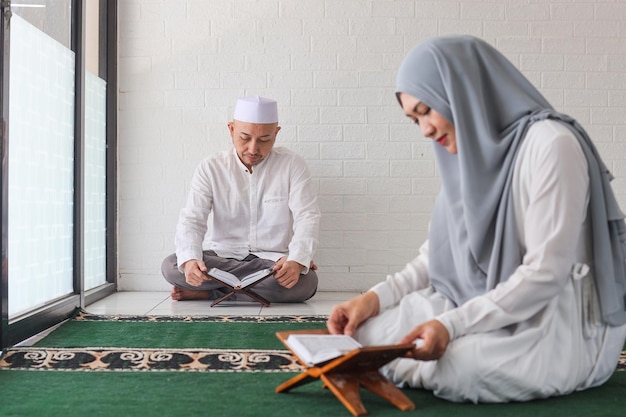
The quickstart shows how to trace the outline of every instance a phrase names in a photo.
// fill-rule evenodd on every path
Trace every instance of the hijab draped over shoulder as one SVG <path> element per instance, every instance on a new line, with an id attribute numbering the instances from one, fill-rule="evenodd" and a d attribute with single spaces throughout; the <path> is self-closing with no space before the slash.
<path id="1" fill-rule="evenodd" d="M 435 202 L 429 233 L 429 272 L 433 286 L 458 305 L 486 292 L 507 279 L 522 262 L 523 254 L 515 223 L 511 188 L 516 156 L 529 127 L 536 121 L 550 119 L 560 121 L 575 134 L 588 161 L 590 181 L 590 203 L 588 215 L 591 219 L 593 242 L 593 268 L 604 322 L 614 325 L 625 323 L 626 268 L 624 254 L 626 231 L 622 214 L 609 183 L 612 178 L 584 129 L 573 119 L 555 111 L 539 92 L 502 54 L 482 40 L 469 36 L 434 38 L 419 44 L 407 54 L 398 71 L 396 93 L 408 93 L 439 113 L 455 126 L 458 151 L 456 155 L 449 154 L 444 148 L 433 144 L 442 182 L 442 189 Z"/>

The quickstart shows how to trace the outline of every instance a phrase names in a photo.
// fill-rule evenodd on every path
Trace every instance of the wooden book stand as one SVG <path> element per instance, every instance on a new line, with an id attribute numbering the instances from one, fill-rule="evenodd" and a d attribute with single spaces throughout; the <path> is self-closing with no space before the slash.
<path id="1" fill-rule="evenodd" d="M 239 293 L 244 294 L 260 303 L 265 307 L 269 307 L 270 302 L 266 299 L 254 292 L 251 288 L 274 274 L 274 270 L 273 272 L 264 277 L 245 287 L 236 287 L 220 279 L 213 276 L 209 275 L 211 279 L 219 282 L 229 289 L 231 291 L 229 293 L 212 302 L 210 306 L 212 307 L 221 302 L 228 299 L 234 295 Z"/>
<path id="2" fill-rule="evenodd" d="M 413 410 L 415 406 L 411 400 L 397 387 L 379 372 L 379 368 L 415 347 L 416 346 L 412 344 L 363 347 L 352 351 L 340 357 L 319 365 L 310 367 L 289 348 L 285 341 L 291 333 L 310 334 L 328 334 L 327 330 L 321 329 L 317 330 L 309 330 L 277 332 L 277 336 L 307 370 L 277 387 L 276 392 L 281 393 L 321 378 L 323 382 L 354 416 L 368 415 L 360 399 L 359 387 L 362 387 L 384 398 L 403 411 Z"/>

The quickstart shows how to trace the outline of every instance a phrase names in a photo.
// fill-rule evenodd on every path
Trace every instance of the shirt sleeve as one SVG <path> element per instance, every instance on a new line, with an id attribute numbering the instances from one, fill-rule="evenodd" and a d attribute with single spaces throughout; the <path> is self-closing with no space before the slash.
<path id="1" fill-rule="evenodd" d="M 195 171 L 191 181 L 191 185 L 187 200 L 185 207 L 181 210 L 176 228 L 175 241 L 176 253 L 178 268 L 182 272 L 181 266 L 187 261 L 193 259 L 203 259 L 203 251 L 202 244 L 208 228 L 207 223 L 208 217 L 212 209 L 213 194 L 208 172 L 206 160 Z"/>
<path id="2" fill-rule="evenodd" d="M 586 159 L 575 137 L 564 128 L 560 129 L 544 125 L 541 129 L 537 129 L 527 137 L 526 149 L 521 149 L 518 158 L 524 158 L 517 164 L 513 190 L 519 191 L 514 196 L 516 207 L 516 218 L 522 239 L 524 254 L 522 263 L 509 278 L 484 295 L 473 298 L 464 304 L 437 317 L 448 330 L 452 339 L 468 334 L 486 332 L 528 320 L 543 308 L 562 291 L 574 265 L 578 243 L 581 238 L 587 210 L 589 181 Z"/>
<path id="3" fill-rule="evenodd" d="M 428 287 L 430 283 L 428 275 L 428 242 L 426 241 L 420 248 L 418 255 L 399 272 L 387 276 L 385 280 L 369 289 L 377 294 L 379 301 L 379 306 L 380 312 L 399 303 L 403 296 L 409 293 Z"/>
<path id="4" fill-rule="evenodd" d="M 305 274 L 309 272 L 310 264 L 317 249 L 319 238 L 319 233 L 320 211 L 317 202 L 317 194 L 312 183 L 311 175 L 305 160 L 295 154 L 292 165 L 289 199 L 289 208 L 293 217 L 293 235 L 288 246 L 288 256 L 287 260 L 295 261 L 304 266 L 304 268 L 301 273 Z"/>

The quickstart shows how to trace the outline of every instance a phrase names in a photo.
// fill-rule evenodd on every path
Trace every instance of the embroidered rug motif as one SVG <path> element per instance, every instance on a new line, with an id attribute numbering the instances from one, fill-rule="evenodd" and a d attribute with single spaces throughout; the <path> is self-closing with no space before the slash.
<path id="1" fill-rule="evenodd" d="M 0 360 L 0 369 L 88 371 L 194 371 L 217 372 L 302 372 L 303 368 L 289 351 L 275 350 L 234 350 L 212 349 L 173 349 L 99 348 L 52 348 L 18 347 L 9 349 Z M 618 363 L 616 371 L 626 371 L 626 351 L 623 351 Z"/>
<path id="2" fill-rule="evenodd" d="M 20 347 L 9 349 L 0 361 L 0 369 L 88 371 L 197 371 L 220 372 L 299 372 L 304 369 L 288 351 L 272 350 L 234 350 L 212 349 L 157 349 L 93 348 L 52 348 Z"/>

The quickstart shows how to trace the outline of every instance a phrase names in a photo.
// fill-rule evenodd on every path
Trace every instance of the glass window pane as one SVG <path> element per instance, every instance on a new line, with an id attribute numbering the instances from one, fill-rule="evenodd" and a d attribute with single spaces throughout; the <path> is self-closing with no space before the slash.
<path id="1" fill-rule="evenodd" d="M 11 3 L 11 10 L 13 14 L 16 14 L 67 48 L 71 49 L 71 0 L 13 0 Z"/>
<path id="2" fill-rule="evenodd" d="M 73 229 L 74 127 L 74 79 L 75 57 L 72 51 L 16 14 L 11 19 L 9 114 L 10 140 L 8 162 L 9 205 L 8 210 L 9 318 L 73 292 Z"/>

